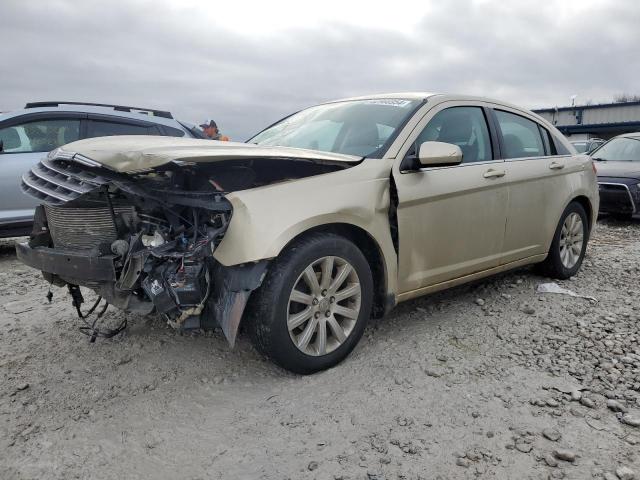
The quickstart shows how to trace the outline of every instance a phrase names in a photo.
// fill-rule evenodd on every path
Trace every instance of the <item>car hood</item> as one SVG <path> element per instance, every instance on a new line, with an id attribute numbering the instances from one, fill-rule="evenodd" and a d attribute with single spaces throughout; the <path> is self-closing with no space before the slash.
<path id="1" fill-rule="evenodd" d="M 253 159 L 268 158 L 299 159 L 327 163 L 359 163 L 363 157 L 289 147 L 267 146 L 234 142 L 225 142 L 209 140 L 146 136 L 112 136 L 87 139 L 69 143 L 56 151 L 57 156 L 78 154 L 116 172 L 127 173 L 145 171 L 173 162 L 182 163 L 208 163 L 238 159 Z"/>
<path id="2" fill-rule="evenodd" d="M 598 177 L 624 177 L 637 179 L 640 178 L 640 162 L 620 161 L 597 161 L 595 162 Z"/>

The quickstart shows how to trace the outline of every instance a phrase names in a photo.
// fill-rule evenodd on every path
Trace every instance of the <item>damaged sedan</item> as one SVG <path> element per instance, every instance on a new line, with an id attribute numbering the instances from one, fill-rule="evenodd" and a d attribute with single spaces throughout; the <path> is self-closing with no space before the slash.
<path id="1" fill-rule="evenodd" d="M 18 258 L 41 272 L 48 283 L 67 289 L 79 316 L 86 320 L 85 332 L 92 337 L 113 335 L 122 329 L 100 330 L 96 322 L 109 304 L 131 313 L 162 315 L 171 326 L 183 330 L 220 328 L 233 347 L 240 327 L 249 333 L 256 347 L 282 367 L 297 373 L 310 373 L 336 365 L 357 345 L 370 316 L 381 317 L 399 302 L 527 264 L 537 264 L 547 275 L 568 279 L 579 270 L 599 205 L 595 174 L 590 158 L 579 154 L 555 128 L 537 115 L 505 103 L 481 98 L 422 93 L 380 95 L 336 101 L 302 110 L 265 129 L 246 144 L 156 137 L 106 137 L 73 142 L 55 150 L 23 177 L 22 190 L 40 200 L 30 241 L 17 245 Z M 99 300 L 86 309 L 81 287 L 96 291 Z"/>

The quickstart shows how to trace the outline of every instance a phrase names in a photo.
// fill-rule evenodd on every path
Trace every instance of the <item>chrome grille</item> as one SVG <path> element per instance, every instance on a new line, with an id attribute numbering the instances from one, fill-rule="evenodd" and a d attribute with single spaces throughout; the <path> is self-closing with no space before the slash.
<path id="1" fill-rule="evenodd" d="M 636 213 L 636 206 L 628 185 L 619 183 L 605 182 L 599 182 L 600 204 L 600 211 L 603 212 L 626 213 Z"/>
<path id="2" fill-rule="evenodd" d="M 21 187 L 24 192 L 40 200 L 49 205 L 61 205 L 106 184 L 108 180 L 81 167 L 71 161 L 58 159 L 53 160 L 45 158 L 30 171 L 23 175 Z"/>
<path id="3" fill-rule="evenodd" d="M 45 210 L 51 236 L 55 247 L 89 250 L 105 242 L 110 243 L 117 239 L 115 227 L 108 206 L 85 208 L 68 208 L 45 205 Z M 122 216 L 125 223 L 131 223 L 135 214 L 134 206 L 113 205 L 116 216 Z"/>

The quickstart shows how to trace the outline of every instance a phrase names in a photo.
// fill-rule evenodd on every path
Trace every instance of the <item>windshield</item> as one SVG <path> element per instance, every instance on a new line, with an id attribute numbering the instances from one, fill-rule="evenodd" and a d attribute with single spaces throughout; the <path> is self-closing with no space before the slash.
<path id="1" fill-rule="evenodd" d="M 293 147 L 360 156 L 377 158 L 381 157 L 388 142 L 392 141 L 397 130 L 421 102 L 417 100 L 397 99 L 372 99 L 340 102 L 312 107 L 299 112 L 278 122 L 248 141 L 261 145 Z"/>
<path id="2" fill-rule="evenodd" d="M 607 161 L 636 161 L 640 162 L 640 138 L 623 137 L 619 137 L 611 140 L 603 145 L 598 149 L 594 151 L 592 155 L 595 160 Z"/>

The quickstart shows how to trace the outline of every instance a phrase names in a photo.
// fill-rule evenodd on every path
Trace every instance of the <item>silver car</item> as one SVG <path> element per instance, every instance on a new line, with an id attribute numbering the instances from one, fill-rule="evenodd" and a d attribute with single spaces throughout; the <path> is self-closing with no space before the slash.
<path id="1" fill-rule="evenodd" d="M 193 125 L 175 120 L 170 112 L 132 107 L 113 105 L 66 102 L 39 102 L 27 104 L 24 109 L 0 114 L 0 160 L 2 167 L 0 175 L 0 237 L 24 235 L 29 233 L 38 201 L 21 192 L 20 183 L 21 176 L 44 157 L 45 153 L 65 144 L 85 138 L 120 135 L 150 135 L 195 138 L 203 138 L 199 130 Z"/>

